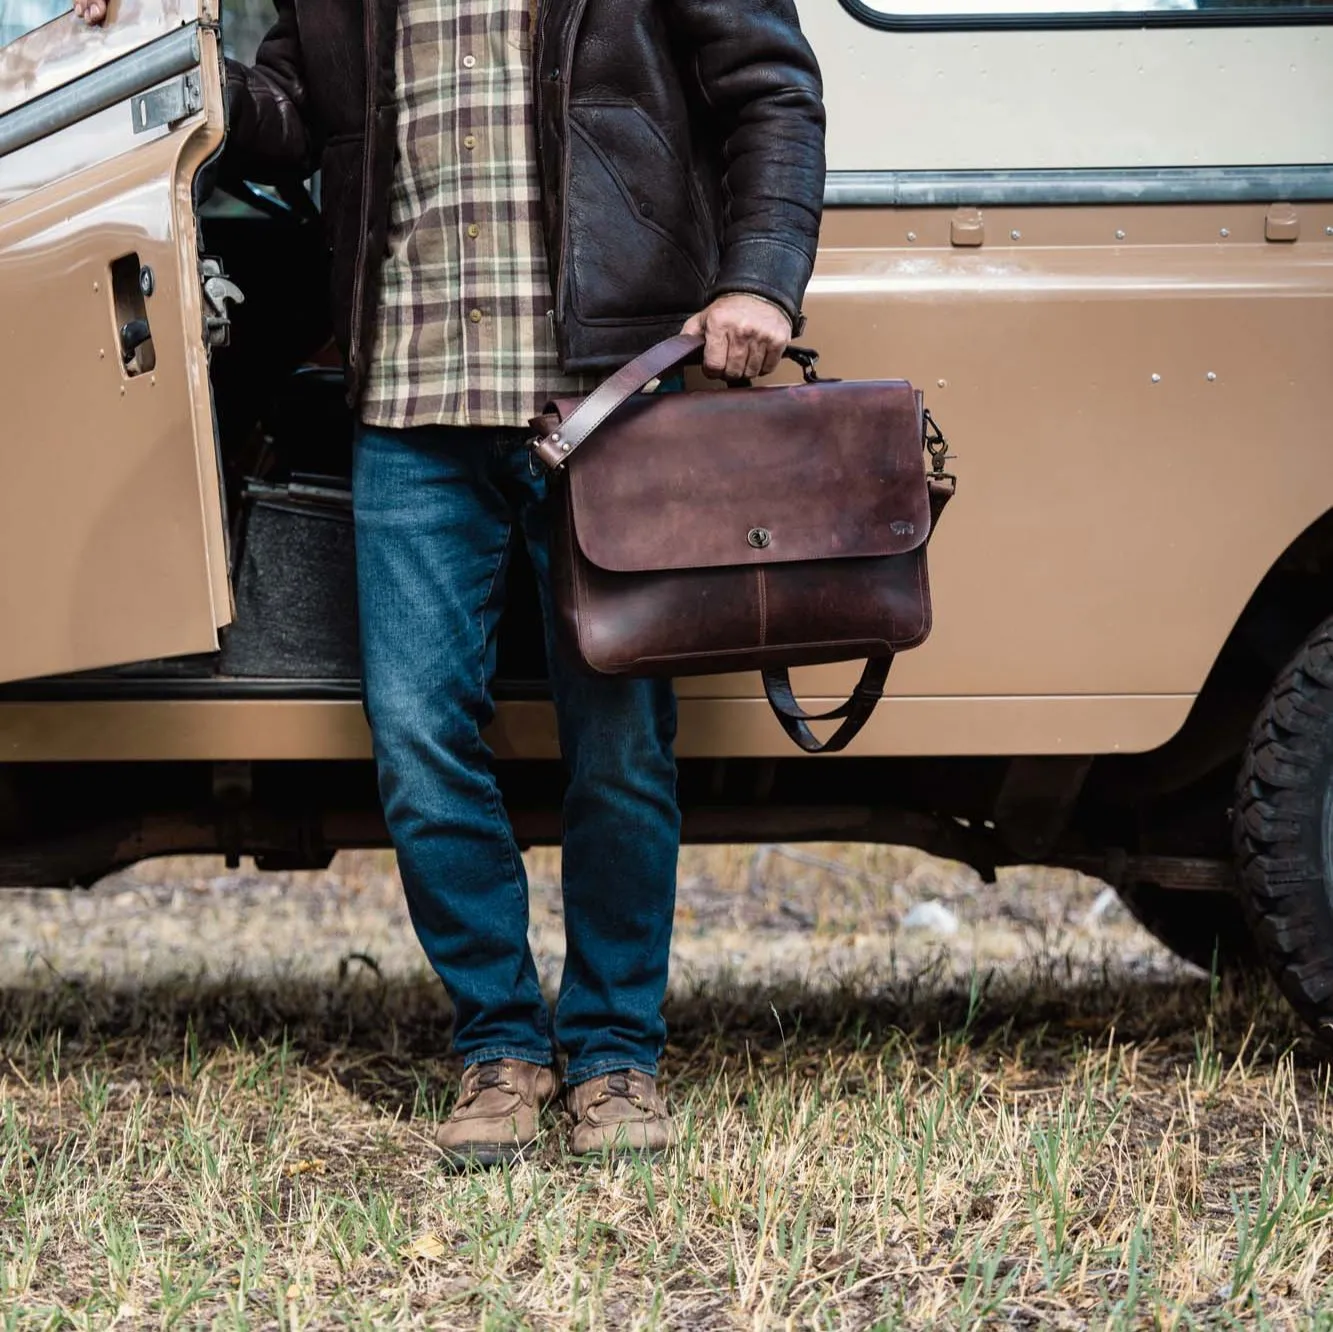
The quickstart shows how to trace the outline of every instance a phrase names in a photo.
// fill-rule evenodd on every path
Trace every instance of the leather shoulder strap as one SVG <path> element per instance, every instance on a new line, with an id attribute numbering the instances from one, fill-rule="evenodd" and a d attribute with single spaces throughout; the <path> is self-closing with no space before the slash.
<path id="1" fill-rule="evenodd" d="M 534 443 L 532 452 L 548 468 L 553 470 L 564 464 L 573 453 L 613 412 L 654 379 L 659 377 L 701 349 L 705 340 L 701 335 L 678 334 L 655 345 L 614 373 L 578 405 L 559 426 Z"/>

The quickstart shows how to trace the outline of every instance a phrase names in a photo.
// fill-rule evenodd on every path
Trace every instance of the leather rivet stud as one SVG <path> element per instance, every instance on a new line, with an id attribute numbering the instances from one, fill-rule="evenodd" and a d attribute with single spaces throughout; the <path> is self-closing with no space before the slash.
<path id="1" fill-rule="evenodd" d="M 551 434 L 551 438 L 553 442 L 560 442 L 562 436 L 557 432 Z"/>
<path id="2" fill-rule="evenodd" d="M 771 544 L 772 536 L 768 529 L 761 527 L 754 527 L 747 534 L 747 542 L 754 549 L 765 549 Z"/>
<path id="3" fill-rule="evenodd" d="M 560 451 L 563 453 L 569 453 L 570 445 L 566 442 L 562 442 L 560 445 Z"/>

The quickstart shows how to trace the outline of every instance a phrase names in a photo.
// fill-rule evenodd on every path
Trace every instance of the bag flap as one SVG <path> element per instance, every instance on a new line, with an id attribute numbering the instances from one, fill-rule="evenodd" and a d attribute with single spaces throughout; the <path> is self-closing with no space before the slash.
<path id="1" fill-rule="evenodd" d="M 625 573 L 900 554 L 924 544 L 930 528 L 919 394 L 903 381 L 849 381 L 778 387 L 641 395 L 623 406 L 582 445 L 567 467 L 575 538 L 587 559 L 604 570 Z M 574 403 L 557 403 L 564 417 Z"/>

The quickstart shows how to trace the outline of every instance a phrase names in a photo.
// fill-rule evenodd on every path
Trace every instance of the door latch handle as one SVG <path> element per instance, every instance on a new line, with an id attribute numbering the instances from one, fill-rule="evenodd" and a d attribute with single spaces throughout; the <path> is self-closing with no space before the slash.
<path id="1" fill-rule="evenodd" d="M 134 318 L 120 325 L 119 333 L 122 361 L 126 366 L 134 360 L 138 348 L 151 338 L 151 330 L 147 318 Z"/>
<path id="2" fill-rule="evenodd" d="M 223 347 L 229 345 L 231 324 L 230 305 L 244 303 L 245 297 L 239 288 L 225 275 L 219 259 L 201 255 L 200 271 L 205 302 L 204 318 L 206 338 L 209 347 Z"/>

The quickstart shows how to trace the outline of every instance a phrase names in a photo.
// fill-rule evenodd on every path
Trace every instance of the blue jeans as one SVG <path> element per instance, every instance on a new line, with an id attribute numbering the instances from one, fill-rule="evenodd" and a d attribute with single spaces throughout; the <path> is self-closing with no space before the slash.
<path id="1" fill-rule="evenodd" d="M 362 426 L 356 440 L 353 485 L 365 700 L 373 737 L 381 797 L 417 935 L 454 1004 L 454 1048 L 468 1064 L 507 1057 L 550 1065 L 555 1047 L 566 1053 L 570 1084 L 626 1067 L 654 1074 L 666 1034 L 660 1011 L 666 984 L 679 838 L 674 765 L 675 699 L 669 682 L 593 676 L 563 657 L 552 638 L 545 479 L 532 476 L 521 431 L 431 427 L 401 430 Z M 538 577 L 561 748 L 569 778 L 563 806 L 563 890 L 567 955 L 552 1024 L 528 944 L 528 884 L 481 733 L 494 714 L 491 687 L 511 542 L 524 539 Z"/>

